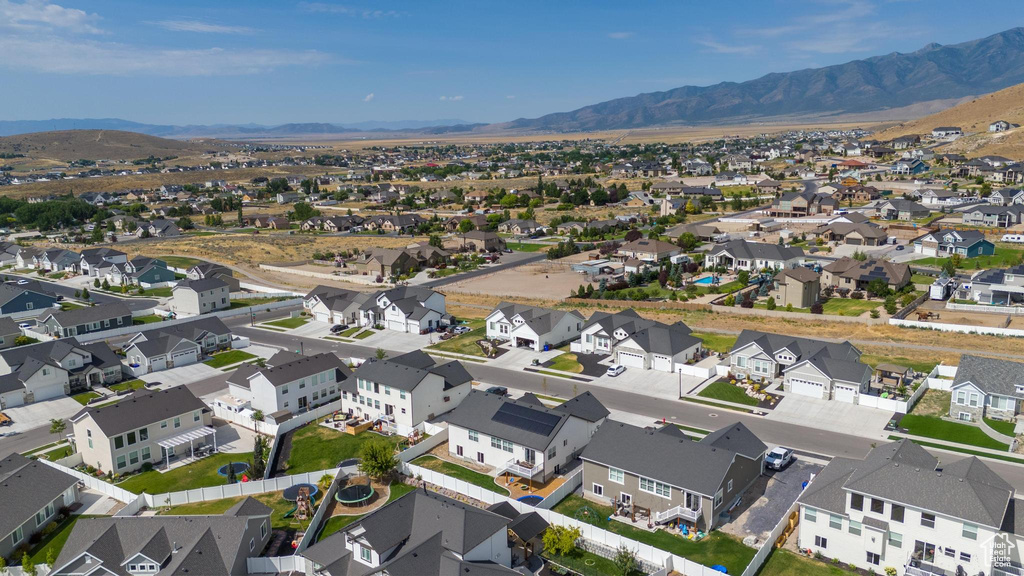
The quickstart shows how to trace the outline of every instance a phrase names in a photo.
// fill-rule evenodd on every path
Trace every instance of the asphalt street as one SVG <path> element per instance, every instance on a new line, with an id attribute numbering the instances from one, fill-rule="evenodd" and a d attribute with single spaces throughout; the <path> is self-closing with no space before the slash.
<path id="1" fill-rule="evenodd" d="M 90 291 L 90 296 L 93 302 L 98 304 L 116 301 L 122 301 L 128 306 L 130 310 L 144 310 L 152 308 L 158 305 L 158 301 L 154 299 L 142 298 L 121 298 L 114 296 L 97 292 Z M 54 283 L 42 278 L 28 277 L 27 279 L 38 281 L 46 286 L 47 289 L 58 295 L 74 299 L 76 288 Z M 12 279 L 22 279 L 27 277 L 20 276 L 11 276 Z"/>
<path id="2" fill-rule="evenodd" d="M 547 256 L 543 250 L 538 252 L 530 253 L 519 252 L 510 254 L 502 254 L 497 265 L 479 269 L 434 280 L 418 285 L 429 288 L 436 288 L 440 286 L 470 279 L 480 276 L 505 270 L 544 260 Z"/>

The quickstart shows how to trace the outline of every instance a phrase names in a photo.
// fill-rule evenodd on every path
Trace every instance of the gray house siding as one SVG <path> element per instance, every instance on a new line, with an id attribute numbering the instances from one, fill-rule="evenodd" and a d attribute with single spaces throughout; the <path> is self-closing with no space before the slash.
<path id="1" fill-rule="evenodd" d="M 44 310 L 51 307 L 56 303 L 56 299 L 34 292 L 26 291 L 7 302 L 0 309 L 0 314 L 13 314 L 35 310 Z"/>
<path id="2" fill-rule="evenodd" d="M 13 539 L 13 533 L 0 537 L 0 557 L 9 558 L 15 550 L 22 546 L 28 546 L 30 536 L 35 533 L 41 531 L 55 520 L 61 508 L 66 505 L 63 492 L 52 500 L 54 512 L 43 524 L 37 526 L 35 515 L 26 519 L 21 525 L 23 536 L 23 540 L 15 546 Z M 73 500 L 77 500 L 77 488 L 72 487 Z"/>
<path id="3" fill-rule="evenodd" d="M 55 317 L 50 317 L 43 323 L 46 328 L 47 333 L 52 334 L 58 337 L 66 337 L 87 334 L 93 332 L 98 332 L 120 327 L 132 326 L 132 315 L 126 315 L 102 320 L 96 323 L 86 324 L 80 324 L 72 326 L 61 326 Z"/>

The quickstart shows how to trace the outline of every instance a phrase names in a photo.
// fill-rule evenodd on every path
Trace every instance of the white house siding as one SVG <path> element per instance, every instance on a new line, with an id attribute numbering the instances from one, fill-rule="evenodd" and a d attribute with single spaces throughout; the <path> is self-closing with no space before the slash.
<path id="1" fill-rule="evenodd" d="M 469 551 L 464 554 L 464 560 L 474 562 L 490 561 L 502 566 L 511 566 L 511 549 L 508 545 L 508 535 L 505 529 L 498 531 Z"/>
<path id="2" fill-rule="evenodd" d="M 786 372 L 784 380 L 784 390 L 797 394 L 817 398 L 828 399 L 831 394 L 831 381 L 817 370 L 807 364 L 793 369 Z"/>
<path id="3" fill-rule="evenodd" d="M 480 432 L 477 441 L 470 440 L 468 430 L 455 425 L 449 425 L 449 452 L 451 456 L 458 457 L 458 446 L 463 448 L 462 458 L 478 463 L 477 453 L 483 453 L 483 464 L 501 470 L 509 460 L 526 461 L 524 446 L 514 444 L 512 453 L 496 447 L 492 447 L 490 435 Z M 546 451 L 535 450 L 535 462 L 543 465 L 543 472 L 533 479 L 544 481 L 554 474 L 557 465 L 564 464 L 569 457 L 581 450 L 589 440 L 590 435 L 586 421 L 576 418 L 568 418 L 547 448 L 555 447 L 555 457 L 549 460 Z"/>
<path id="4" fill-rule="evenodd" d="M 594 325 L 582 331 L 580 338 L 581 351 L 584 353 L 593 353 L 610 354 L 612 345 L 614 339 L 610 336 L 606 335 L 603 330 L 599 325 Z"/>

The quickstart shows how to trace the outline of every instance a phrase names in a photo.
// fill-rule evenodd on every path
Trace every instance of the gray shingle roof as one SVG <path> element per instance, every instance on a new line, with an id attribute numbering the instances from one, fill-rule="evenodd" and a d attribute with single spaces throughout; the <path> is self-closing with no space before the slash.
<path id="1" fill-rule="evenodd" d="M 605 332 L 610 335 L 620 328 L 630 334 L 655 324 L 655 321 L 642 318 L 634 309 L 628 309 L 615 313 L 610 313 L 599 311 L 594 312 L 587 321 L 583 329 L 585 330 L 595 325 L 600 325 Z"/>
<path id="2" fill-rule="evenodd" d="M 546 450 L 550 443 L 569 417 L 568 413 L 545 408 L 473 389 L 467 396 L 447 417 L 448 423 L 502 439 L 537 450 Z"/>
<path id="3" fill-rule="evenodd" d="M 966 354 L 961 356 L 960 362 L 953 383 L 954 387 L 969 382 L 987 394 L 995 394 L 1020 398 L 1024 398 L 1024 394 L 1016 391 L 1016 386 L 1024 386 L 1024 363 L 976 356 Z"/>
<path id="4" fill-rule="evenodd" d="M 708 255 L 716 255 L 720 253 L 727 252 L 735 257 L 749 259 L 788 260 L 805 256 L 803 250 L 799 248 L 780 246 L 776 244 L 752 242 L 740 239 L 716 245 L 709 251 Z"/>
<path id="5" fill-rule="evenodd" d="M 70 327 L 97 322 L 132 316 L 131 310 L 122 301 L 118 300 L 92 306 L 88 306 L 53 312 L 50 316 L 62 327 Z"/>
<path id="6" fill-rule="evenodd" d="M 210 277 L 192 280 L 180 280 L 172 289 L 190 289 L 199 292 L 204 292 L 227 287 L 227 283 L 220 279 L 215 277 Z"/>
<path id="7" fill-rule="evenodd" d="M 72 422 L 76 422 L 88 415 L 93 419 L 107 437 L 113 436 L 198 410 L 209 411 L 208 406 L 183 385 L 157 391 L 139 390 L 117 403 L 97 408 L 84 408 L 71 418 Z"/>
<path id="8" fill-rule="evenodd" d="M 621 469 L 631 473 L 657 480 L 679 488 L 713 497 L 721 486 L 731 465 L 738 453 L 731 449 L 717 446 L 714 440 L 734 446 L 741 444 L 746 434 L 733 440 L 726 441 L 716 437 L 710 442 L 697 442 L 677 434 L 645 429 L 615 421 L 606 421 L 596 432 L 581 455 L 581 459 Z M 763 444 L 750 433 L 749 437 L 758 443 L 744 448 L 743 453 L 763 453 Z"/>
<path id="9" fill-rule="evenodd" d="M 268 368 L 259 369 L 259 373 L 266 377 L 269 382 L 275 386 L 279 386 L 335 368 L 337 370 L 336 379 L 339 383 L 346 379 L 351 373 L 347 366 L 342 360 L 332 353 L 322 353 L 311 356 L 307 356 Z"/>
<path id="10" fill-rule="evenodd" d="M 691 329 L 684 324 L 680 322 L 672 325 L 657 323 L 632 334 L 631 339 L 642 349 L 646 352 L 664 355 L 672 356 L 701 344 L 703 342 L 698 338 L 691 335 Z"/>
<path id="11" fill-rule="evenodd" d="M 0 501 L 4 510 L 0 517 L 0 534 L 6 536 L 62 494 L 69 488 L 77 483 L 77 479 L 41 462 L 29 459 L 15 452 L 0 461 Z"/>
<path id="12" fill-rule="evenodd" d="M 554 410 L 566 413 L 592 423 L 600 421 L 608 416 L 610 412 L 595 396 L 588 391 L 586 391 L 573 398 L 555 407 Z M 534 400 L 524 397 L 519 400 L 532 404 Z M 535 396 L 531 395 L 533 399 L 540 400 Z"/>

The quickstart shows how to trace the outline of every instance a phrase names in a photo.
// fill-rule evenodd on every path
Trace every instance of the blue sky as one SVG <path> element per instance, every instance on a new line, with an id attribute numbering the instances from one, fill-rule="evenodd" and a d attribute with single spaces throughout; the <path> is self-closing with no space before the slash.
<path id="1" fill-rule="evenodd" d="M 237 1 L 0 0 L 0 119 L 15 120 L 66 117 L 116 117 L 143 122 L 177 124 L 323 122 L 457 118 L 477 122 L 496 122 L 567 110 L 613 98 L 689 85 L 746 80 L 771 72 L 822 66 L 895 51 L 913 51 L 930 42 L 949 44 L 981 37 L 1024 23 L 1024 2 L 814 0 L 619 2 L 554 0 L 493 2 L 309 1 Z"/>

